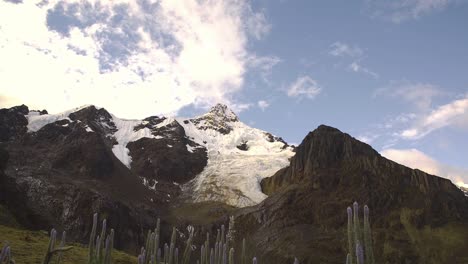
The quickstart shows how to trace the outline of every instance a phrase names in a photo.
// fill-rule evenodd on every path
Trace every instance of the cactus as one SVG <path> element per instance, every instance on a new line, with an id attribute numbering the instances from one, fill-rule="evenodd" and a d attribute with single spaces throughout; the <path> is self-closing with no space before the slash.
<path id="1" fill-rule="evenodd" d="M 375 263 L 375 262 L 372 245 L 372 238 L 370 225 L 369 216 L 369 208 L 366 204 L 364 207 L 364 243 L 365 247 L 366 263 L 372 264 Z"/>
<path id="2" fill-rule="evenodd" d="M 111 254 L 112 254 L 114 235 L 114 231 L 112 228 L 107 236 L 106 234 L 107 228 L 107 220 L 105 219 L 103 220 L 101 230 L 101 234 L 96 237 L 97 223 L 98 215 L 96 212 L 93 216 L 93 223 L 92 230 L 90 236 L 89 248 L 88 257 L 88 264 L 110 264 L 112 258 Z"/>
<path id="3" fill-rule="evenodd" d="M 61 248 L 65 247 L 66 233 L 67 232 L 63 231 L 61 241 L 59 247 Z M 58 254 L 57 260 L 57 264 L 60 264 L 62 257 L 63 253 L 61 250 Z"/>
<path id="4" fill-rule="evenodd" d="M 164 263 L 167 264 L 169 260 L 169 247 L 167 243 L 165 243 L 164 246 Z"/>
<path id="5" fill-rule="evenodd" d="M 348 207 L 347 210 L 348 225 L 347 226 L 348 244 L 348 255 L 349 255 L 351 251 L 352 253 L 354 248 L 353 231 L 353 222 L 352 215 L 353 215 L 351 207 Z M 347 264 L 354 264 L 352 258 L 348 258 L 349 262 L 347 260 Z"/>
<path id="6" fill-rule="evenodd" d="M 5 245 L 4 245 L 0 253 L 0 264 L 15 264 L 15 262 L 11 257 L 11 249 L 9 245 L 7 244 Z"/>
<path id="7" fill-rule="evenodd" d="M 359 219 L 359 206 L 357 202 L 353 202 L 353 209 L 350 207 L 347 208 L 348 226 L 347 225 L 348 247 L 348 253 L 346 259 L 346 264 L 375 264 L 372 245 L 372 239 L 369 218 L 369 209 L 367 205 L 364 206 L 364 220 L 363 227 L 361 230 Z"/>
<path id="8" fill-rule="evenodd" d="M 294 264 L 299 264 L 299 261 L 296 257 L 294 260 Z"/>
<path id="9" fill-rule="evenodd" d="M 223 249 L 222 253 L 223 251 L 222 258 L 222 264 L 227 264 L 227 245 L 225 244 L 223 245 Z"/>
<path id="10" fill-rule="evenodd" d="M 257 264 L 257 259 L 255 256 L 252 261 L 253 264 Z"/>
<path id="11" fill-rule="evenodd" d="M 183 259 L 182 263 L 185 264 L 189 264 L 190 257 L 192 249 L 191 250 L 193 240 L 194 232 L 194 228 L 192 227 L 190 228 L 189 229 L 189 233 L 190 231 L 189 237 L 187 241 L 186 247 L 184 252 Z"/>
<path id="12" fill-rule="evenodd" d="M 176 246 L 177 229 L 173 227 L 170 245 L 169 246 L 166 242 L 163 247 L 159 249 L 160 239 L 160 220 L 158 219 L 157 227 L 153 232 L 149 231 L 146 238 L 145 248 L 143 246 L 138 257 L 138 264 L 179 264 L 179 257 L 181 258 L 180 264 L 187 264 L 191 262 L 190 257 L 193 250 L 194 229 L 191 225 L 187 227 L 189 234 L 183 254 L 179 256 L 179 250 Z M 227 233 L 223 224 L 220 229 L 217 230 L 216 240 L 214 242 L 213 248 L 210 248 L 210 233 L 206 233 L 206 239 L 200 246 L 200 258 L 196 260 L 196 263 L 201 264 L 234 264 L 235 254 L 235 248 L 229 247 L 229 243 L 234 244 L 235 233 L 234 226 L 234 218 L 230 216 L 230 223 L 228 231 Z M 242 264 L 247 264 L 246 249 L 246 242 L 243 238 L 242 247 L 242 254 L 239 259 L 241 260 Z"/>
<path id="13" fill-rule="evenodd" d="M 176 238 L 176 229 L 177 228 L 173 227 L 173 230 L 171 238 L 170 246 L 169 251 L 169 255 L 168 262 L 169 264 L 173 264 L 173 257 L 175 248 Z"/>
<path id="14" fill-rule="evenodd" d="M 234 264 L 234 248 L 231 248 L 229 252 L 229 264 Z"/>
<path id="15" fill-rule="evenodd" d="M 223 225 L 221 225 L 221 241 L 220 241 L 222 245 L 224 245 L 226 241 L 225 240 L 225 226 Z"/>
<path id="16" fill-rule="evenodd" d="M 229 225 L 228 230 L 226 237 L 226 243 L 228 246 L 229 247 L 230 245 L 234 245 L 235 241 L 236 230 L 235 229 L 235 220 L 234 216 L 231 216 L 229 221 Z"/>
<path id="17" fill-rule="evenodd" d="M 241 260 L 241 264 L 246 264 L 246 242 L 245 237 L 242 242 L 242 249 Z"/>
<path id="18" fill-rule="evenodd" d="M 59 247 L 56 247 L 56 233 L 57 233 L 55 229 L 52 229 L 50 233 L 50 237 L 47 251 L 43 261 L 43 264 L 49 264 L 52 258 L 56 253 L 58 255 L 57 262 L 57 264 L 59 264 L 61 260 L 61 253 L 69 250 L 73 248 L 71 246 L 67 247 L 63 246 L 65 245 L 65 238 L 66 234 L 64 231 L 62 236 L 62 240 Z"/>

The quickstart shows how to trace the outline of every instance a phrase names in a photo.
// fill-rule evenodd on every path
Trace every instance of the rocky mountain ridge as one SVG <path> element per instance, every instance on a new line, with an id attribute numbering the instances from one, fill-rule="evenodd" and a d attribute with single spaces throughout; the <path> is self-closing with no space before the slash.
<path id="1" fill-rule="evenodd" d="M 374 234 L 374 252 L 381 263 L 465 263 L 468 259 L 468 255 L 464 249 L 468 248 L 468 198 L 449 180 L 405 167 L 383 157 L 368 145 L 334 128 L 322 125 L 308 134 L 297 148 L 289 166 L 280 170 L 271 177 L 262 180 L 262 189 L 270 196 L 257 206 L 240 210 L 238 218 L 248 228 L 245 232 L 254 234 L 253 238 L 269 260 L 279 263 L 287 263 L 287 259 L 296 256 L 303 263 L 342 263 L 346 254 L 346 207 L 357 201 L 370 207 Z"/>
<path id="2" fill-rule="evenodd" d="M 468 257 L 464 249 L 468 248 L 468 197 L 448 180 L 400 165 L 384 158 L 369 146 L 332 127 L 321 126 L 309 133 L 297 148 L 290 147 L 281 138 L 243 124 L 233 112 L 223 105 L 216 105 L 207 114 L 191 119 L 184 119 L 153 116 L 140 120 L 126 120 L 115 117 L 102 108 L 88 106 L 53 115 L 43 111 L 31 111 L 24 105 L 0 111 L 0 204 L 9 209 L 24 227 L 36 229 L 47 229 L 52 226 L 67 231 L 71 239 L 85 241 L 90 231 L 90 214 L 99 211 L 109 219 L 109 226 L 117 227 L 116 246 L 135 253 L 144 237 L 146 228 L 154 227 L 154 219 L 161 216 L 163 226 L 174 225 L 184 228 L 189 223 L 198 225 L 202 237 L 208 229 L 215 232 L 218 225 L 226 222 L 230 213 L 236 216 L 237 232 L 247 237 L 263 263 L 290 263 L 294 255 L 303 263 L 342 263 L 346 252 L 345 239 L 346 207 L 356 200 L 371 207 L 376 256 L 383 263 L 465 263 Z"/>

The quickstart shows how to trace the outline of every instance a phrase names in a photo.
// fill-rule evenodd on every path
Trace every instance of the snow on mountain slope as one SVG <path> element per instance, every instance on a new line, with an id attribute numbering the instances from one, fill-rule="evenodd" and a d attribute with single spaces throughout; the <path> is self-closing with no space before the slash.
<path id="1" fill-rule="evenodd" d="M 95 115 L 92 120 L 86 119 L 86 131 L 97 132 L 91 128 L 95 126 L 106 129 L 100 130 L 103 136 L 116 139 L 111 151 L 126 167 L 131 168 L 132 160 L 127 144 L 145 138 L 162 139 L 170 136 L 167 131 L 175 122 L 181 125 L 185 131 L 186 137 L 207 149 L 208 161 L 206 167 L 190 182 L 182 186 L 190 199 L 198 202 L 205 201 L 218 201 L 239 207 L 255 205 L 267 197 L 261 192 L 260 183 L 261 179 L 271 176 L 280 169 L 289 165 L 289 160 L 294 154 L 293 149 L 282 140 L 264 131 L 250 127 L 239 121 L 238 117 L 228 108 L 224 105 L 218 104 L 207 113 L 201 116 L 187 120 L 179 118 L 156 118 L 152 125 L 147 124 L 151 118 L 143 120 L 125 120 L 108 113 Z M 84 106 L 61 113 L 53 115 L 48 114 L 40 115 L 36 112 L 31 112 L 26 116 L 28 120 L 28 132 L 34 132 L 39 130 L 45 125 L 64 119 L 80 121 L 70 115 L 91 106 Z M 187 144 L 186 148 L 191 154 L 197 148 Z"/>
<path id="2" fill-rule="evenodd" d="M 129 154 L 129 150 L 126 145 L 129 143 L 145 137 L 150 138 L 159 138 L 151 134 L 151 130 L 147 128 L 144 128 L 134 132 L 134 127 L 143 123 L 141 120 L 128 120 L 122 119 L 112 116 L 112 119 L 117 128 L 117 132 L 114 133 L 114 136 L 118 144 L 113 146 L 112 150 L 115 156 L 125 165 L 129 168 L 132 160 Z"/>
<path id="3" fill-rule="evenodd" d="M 66 119 L 71 121 L 68 116 L 72 113 L 76 112 L 87 107 L 90 107 L 90 105 L 83 105 L 85 106 L 78 107 L 61 113 L 55 114 L 46 114 L 42 115 L 37 111 L 30 111 L 28 115 L 24 116 L 28 119 L 28 132 L 35 132 L 39 130 L 46 125 L 57 121 Z"/>
<path id="4" fill-rule="evenodd" d="M 258 129 L 252 128 L 239 121 L 233 112 L 223 105 L 217 105 L 208 113 L 200 117 L 189 120 L 178 120 L 185 130 L 186 135 L 197 143 L 206 147 L 208 151 L 208 163 L 204 170 L 189 184 L 184 186 L 187 191 L 191 190 L 193 194 L 193 199 L 198 202 L 205 201 L 220 201 L 236 207 L 243 207 L 257 204 L 267 197 L 261 192 L 260 183 L 261 179 L 271 176 L 280 169 L 289 165 L 289 158 L 295 155 L 291 148 L 282 141 L 273 139 L 270 134 Z M 243 144 L 247 145 L 247 150 L 242 150 L 237 147 Z"/>

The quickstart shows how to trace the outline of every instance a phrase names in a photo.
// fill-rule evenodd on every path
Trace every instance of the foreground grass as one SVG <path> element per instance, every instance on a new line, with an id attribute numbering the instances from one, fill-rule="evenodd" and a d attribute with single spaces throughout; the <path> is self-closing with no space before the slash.
<path id="1" fill-rule="evenodd" d="M 1 249 L 7 240 L 11 247 L 13 259 L 19 264 L 38 264 L 42 263 L 48 244 L 49 239 L 47 233 L 40 231 L 32 231 L 19 229 L 0 225 L 0 247 Z M 67 245 L 73 246 L 73 249 L 64 253 L 61 264 L 83 264 L 87 263 L 88 251 L 87 247 L 84 245 L 73 243 L 67 243 Z M 133 264 L 137 263 L 137 258 L 116 250 L 114 250 L 112 254 L 113 259 L 113 263 L 126 264 Z M 53 259 L 51 263 L 56 263 Z"/>

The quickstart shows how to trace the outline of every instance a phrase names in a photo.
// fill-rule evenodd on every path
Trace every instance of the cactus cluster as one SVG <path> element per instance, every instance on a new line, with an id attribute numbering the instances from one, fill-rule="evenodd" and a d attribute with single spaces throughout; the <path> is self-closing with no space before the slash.
<path id="1" fill-rule="evenodd" d="M 146 246 L 141 248 L 140 254 L 138 257 L 138 264 L 189 264 L 193 249 L 194 229 L 191 225 L 188 228 L 189 236 L 186 242 L 185 249 L 181 258 L 181 262 L 179 262 L 179 251 L 176 247 L 176 240 L 177 230 L 173 227 L 170 244 L 165 243 L 164 246 L 160 247 L 160 219 L 158 219 L 156 227 L 154 231 L 149 230 L 146 241 Z M 205 242 L 200 247 L 200 258 L 195 262 L 198 264 L 235 264 L 235 250 L 233 247 L 235 243 L 235 234 L 234 217 L 230 217 L 229 225 L 227 233 L 224 224 L 217 231 L 216 238 L 214 242 L 214 246 L 210 248 L 210 233 L 207 233 Z M 240 260 L 238 263 L 247 264 L 246 251 L 246 242 L 243 238 Z M 253 258 L 252 263 L 257 263 L 257 259 Z"/>
<path id="2" fill-rule="evenodd" d="M 54 255 L 57 255 L 57 264 L 60 264 L 62 257 L 63 252 L 72 249 L 71 245 L 67 247 L 65 245 L 66 233 L 67 232 L 63 231 L 61 241 L 58 247 L 56 247 L 56 241 L 57 231 L 53 228 L 50 233 L 50 235 L 48 247 L 42 264 L 46 264 L 50 263 Z"/>
<path id="3" fill-rule="evenodd" d="M 205 243 L 201 247 L 200 261 L 199 259 L 196 263 L 203 264 L 235 264 L 235 250 L 233 247 L 235 244 L 235 220 L 232 215 L 229 219 L 229 224 L 227 233 L 224 225 L 221 225 L 221 229 L 217 229 L 216 241 L 215 239 L 214 248 L 210 248 L 209 233 L 207 233 L 207 237 Z M 242 244 L 241 254 L 238 263 L 243 264 L 247 264 L 246 249 L 246 242 L 244 238 Z M 254 257 L 252 260 L 252 263 L 256 264 L 258 260 Z"/>
<path id="4" fill-rule="evenodd" d="M 106 219 L 103 220 L 100 235 L 96 235 L 97 228 L 98 222 L 98 215 L 96 212 L 93 216 L 93 224 L 88 247 L 89 247 L 88 260 L 88 264 L 110 264 L 112 259 L 111 255 L 113 247 L 114 237 L 114 231 L 115 230 L 111 229 L 109 234 L 106 234 L 107 223 Z"/>
<path id="5" fill-rule="evenodd" d="M 346 264 L 375 264 L 375 262 L 372 245 L 372 238 L 369 219 L 369 208 L 366 204 L 364 207 L 364 219 L 363 228 L 361 228 L 359 218 L 359 206 L 357 202 L 353 202 L 353 208 L 349 207 L 347 209 L 348 224 L 347 225 L 348 247 L 348 253 L 346 259 Z"/>
<path id="6" fill-rule="evenodd" d="M 165 243 L 161 249 L 160 244 L 160 219 L 158 219 L 156 227 L 154 231 L 149 230 L 148 233 L 145 247 L 142 246 L 140 255 L 138 257 L 138 264 L 179 264 L 179 250 L 176 246 L 177 230 L 173 227 L 170 244 Z M 186 242 L 186 246 L 181 260 L 182 260 L 181 264 L 188 264 L 189 262 L 192 249 L 192 245 L 194 233 L 194 229 L 189 227 L 189 237 Z"/>
<path id="7" fill-rule="evenodd" d="M 15 264 L 15 262 L 11 257 L 11 249 L 9 245 L 7 244 L 5 245 L 4 245 L 0 253 L 0 264 Z"/>

